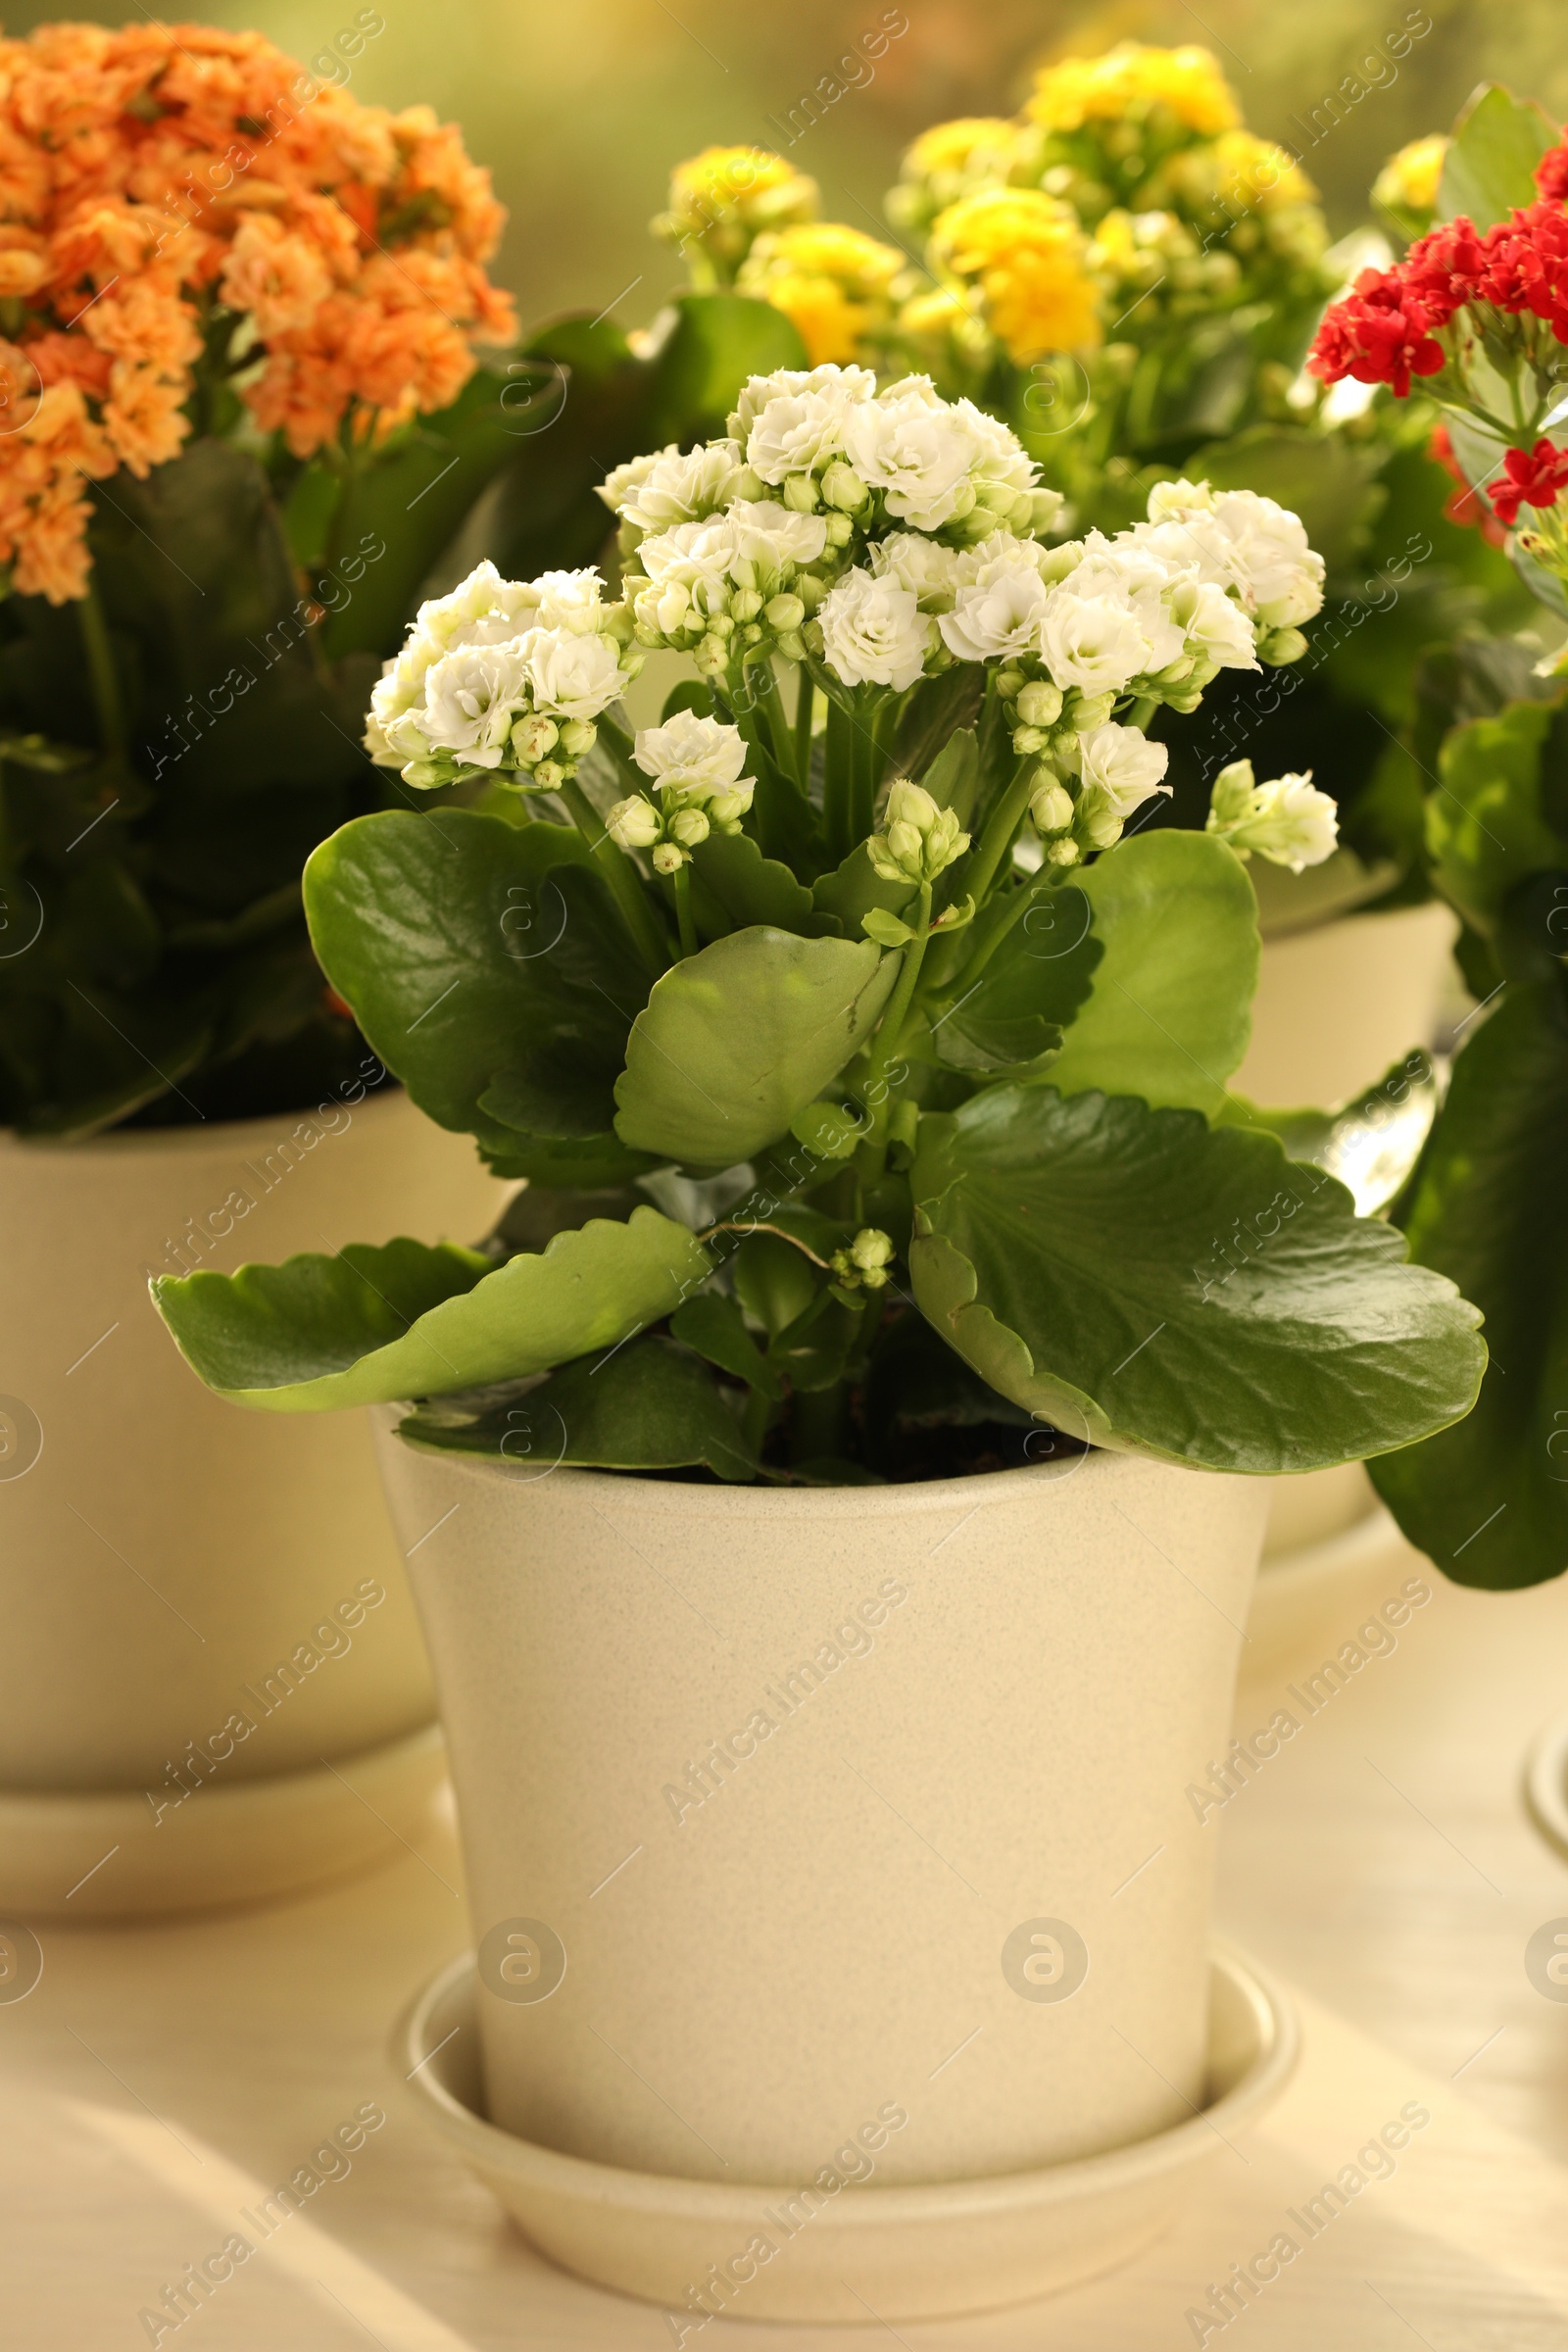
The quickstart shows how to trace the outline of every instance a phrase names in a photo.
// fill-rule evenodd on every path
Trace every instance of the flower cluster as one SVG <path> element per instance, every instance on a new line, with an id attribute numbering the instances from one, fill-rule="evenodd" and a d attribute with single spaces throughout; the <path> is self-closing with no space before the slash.
<path id="1" fill-rule="evenodd" d="M 448 406 L 474 368 L 473 340 L 510 341 L 512 311 L 484 274 L 504 218 L 456 132 L 423 107 L 390 115 L 315 80 L 261 35 L 149 22 L 116 29 L 62 23 L 0 44 L 0 121 L 9 194 L 0 251 L 0 384 L 9 422 L 0 452 L 0 560 L 12 563 L 16 587 L 62 603 L 86 593 L 86 484 L 124 466 L 139 476 L 175 455 L 187 433 L 193 370 L 206 352 L 234 382 L 260 424 L 304 458 L 347 428 L 382 431 L 408 416 Z"/>
<path id="2" fill-rule="evenodd" d="M 906 378 L 879 393 L 867 370 L 827 367 L 750 379 L 723 440 L 687 453 L 671 449 L 618 469 L 603 492 L 620 518 L 624 592 L 639 644 L 692 652 L 699 669 L 738 701 L 746 665 L 804 661 L 831 698 L 899 695 L 958 662 L 990 665 L 1017 754 L 1042 760 L 1058 794 L 1035 811 L 1054 862 L 1065 864 L 1115 840 L 1130 811 L 1158 788 L 1167 754 L 1115 712 L 1128 704 L 1191 710 L 1219 670 L 1296 660 L 1305 648 L 1298 625 L 1320 610 L 1324 569 L 1297 517 L 1263 496 L 1181 481 L 1156 486 L 1145 520 L 1109 539 L 1097 532 L 1053 548 L 1041 539 L 1060 508 L 1010 432 L 966 401 L 946 402 L 926 378 Z M 881 854 L 906 879 L 934 879 L 930 857 L 959 854 L 934 836 L 918 849 L 897 826 L 921 824 L 918 802 L 892 817 Z"/>
<path id="3" fill-rule="evenodd" d="M 1451 141 L 1446 134 L 1429 134 L 1406 144 L 1389 159 L 1375 179 L 1371 192 L 1374 207 L 1391 217 L 1405 234 L 1413 237 L 1425 234 L 1435 219 L 1442 172 Z"/>
<path id="4" fill-rule="evenodd" d="M 671 175 L 667 208 L 651 222 L 654 233 L 671 244 L 694 265 L 694 282 L 707 286 L 732 283 L 758 235 L 816 219 L 818 193 L 815 181 L 773 153 L 753 147 L 715 145 L 679 164 Z"/>
<path id="5" fill-rule="evenodd" d="M 860 354 L 886 345 L 895 323 L 898 297 L 912 274 L 902 251 L 855 228 L 835 223 L 808 222 L 759 234 L 737 274 L 737 291 L 765 301 L 786 315 L 798 328 L 811 364 L 853 361 Z"/>
<path id="6" fill-rule="evenodd" d="M 753 801 L 754 783 L 742 773 L 747 763 L 747 746 L 736 727 L 684 710 L 657 727 L 637 731 L 632 755 L 638 767 L 653 780 L 659 804 L 638 793 L 619 800 L 606 814 L 606 831 L 622 850 L 649 850 L 656 872 L 673 873 L 690 858 L 691 851 L 713 832 L 737 834 Z"/>
<path id="7" fill-rule="evenodd" d="M 692 652 L 706 675 L 778 652 L 793 662 L 824 650 L 841 682 L 909 686 L 936 644 L 931 625 L 907 623 L 918 600 L 898 578 L 858 570 L 857 556 L 888 535 L 941 535 L 945 549 L 976 544 L 1000 527 L 1047 528 L 1061 502 L 1034 488 L 1034 468 L 1006 428 L 968 402 L 946 403 L 923 376 L 902 379 L 880 394 L 868 369 L 828 366 L 751 378 L 743 389 L 727 439 L 685 454 L 673 448 L 615 469 L 600 492 L 620 518 L 624 583 L 639 643 Z"/>
<path id="8" fill-rule="evenodd" d="M 479 773 L 519 790 L 555 791 L 569 780 L 596 739 L 595 721 L 624 691 L 641 666 L 625 607 L 605 603 L 597 569 L 547 573 L 531 583 L 508 583 L 486 560 L 452 594 L 421 606 L 402 652 L 386 667 L 373 692 L 365 745 L 378 764 L 398 767 L 409 784 L 429 790 Z"/>
<path id="9" fill-rule="evenodd" d="M 1335 800 L 1312 787 L 1311 772 L 1287 774 L 1260 784 L 1255 782 L 1250 760 L 1243 760 L 1224 767 L 1215 778 L 1205 829 L 1226 841 L 1245 861 L 1253 852 L 1297 873 L 1327 858 L 1337 846 L 1338 811 Z"/>

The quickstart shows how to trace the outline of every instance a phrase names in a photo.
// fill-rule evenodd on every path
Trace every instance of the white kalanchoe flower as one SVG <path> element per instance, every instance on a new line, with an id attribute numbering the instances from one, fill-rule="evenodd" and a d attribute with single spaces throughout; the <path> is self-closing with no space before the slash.
<path id="1" fill-rule="evenodd" d="M 891 786 L 884 815 L 884 831 L 867 839 L 866 851 L 874 871 L 882 880 L 917 884 L 932 882 L 969 849 L 970 835 L 960 829 L 956 811 L 942 807 L 925 788 L 901 778 Z"/>
<path id="2" fill-rule="evenodd" d="M 1155 793 L 1169 795 L 1171 788 L 1160 782 L 1168 764 L 1168 747 L 1149 741 L 1138 727 L 1106 723 L 1077 737 L 1077 760 L 1082 786 L 1077 814 L 1077 831 L 1089 848 L 1106 849 L 1119 839 L 1127 818 Z"/>
<path id="3" fill-rule="evenodd" d="M 429 753 L 444 752 L 460 758 L 470 766 L 494 768 L 502 763 L 515 716 L 529 700 L 529 680 L 522 653 L 521 639 L 509 644 L 459 647 L 432 665 L 424 680 L 424 705 L 417 723 Z"/>
<path id="4" fill-rule="evenodd" d="M 937 642 L 932 617 L 921 612 L 914 593 L 890 578 L 875 578 L 869 571 L 858 569 L 846 574 L 823 601 L 818 615 L 827 666 L 846 685 L 875 684 L 902 691 L 915 683 Z"/>
<path id="5" fill-rule="evenodd" d="M 914 595 L 922 612 L 939 613 L 951 611 L 962 558 L 941 542 L 912 532 L 897 532 L 867 548 L 868 564 L 874 578 L 887 578 Z"/>
<path id="6" fill-rule="evenodd" d="M 530 631 L 518 642 L 535 710 L 553 716 L 581 720 L 594 719 L 620 696 L 626 682 L 613 642 L 600 635 L 583 635 L 543 628 Z"/>
<path id="7" fill-rule="evenodd" d="M 914 528 L 933 532 L 972 510 L 976 497 L 968 475 L 979 454 L 974 431 L 956 406 L 943 402 L 926 377 L 910 377 L 894 386 L 875 401 L 859 405 L 849 414 L 845 428 L 845 449 L 850 462 L 866 484 L 882 492 L 887 514 Z"/>
<path id="8" fill-rule="evenodd" d="M 1037 651 L 1051 594 L 1032 561 L 1007 562 L 998 559 L 985 565 L 985 578 L 956 588 L 953 611 L 942 614 L 937 622 L 946 645 L 961 661 L 979 662 Z"/>
<path id="9" fill-rule="evenodd" d="M 743 585 L 772 590 L 798 566 L 813 564 L 823 556 L 827 540 L 827 521 L 819 514 L 797 512 L 779 502 L 736 500 L 725 516 L 731 531 L 730 576 L 738 576 L 739 565 L 753 566 L 757 576 L 744 581 Z"/>
<path id="10" fill-rule="evenodd" d="M 1186 650 L 1201 663 L 1212 664 L 1214 668 L 1259 668 L 1252 625 L 1240 601 L 1213 582 L 1194 579 L 1179 581 L 1171 595 L 1172 617 L 1185 632 Z"/>
<path id="11" fill-rule="evenodd" d="M 672 443 L 650 464 L 642 460 L 615 469 L 599 488 L 599 494 L 627 526 L 642 532 L 656 532 L 721 512 L 740 491 L 745 471 L 744 452 L 736 442 L 723 439 L 687 452 Z"/>
<path id="12" fill-rule="evenodd" d="M 741 780 L 747 758 L 747 745 L 736 727 L 683 709 L 660 726 L 638 730 L 633 754 L 637 764 L 662 790 L 674 788 L 694 804 L 733 790 Z"/>
<path id="13" fill-rule="evenodd" d="M 1239 592 L 1248 612 L 1266 629 L 1289 628 L 1314 615 L 1322 607 L 1325 569 L 1322 558 L 1310 547 L 1300 518 L 1265 496 L 1248 491 L 1215 492 L 1207 485 L 1183 481 L 1156 485 L 1150 498 L 1150 522 L 1135 526 L 1133 536 L 1174 567 L 1189 566 L 1201 578 Z"/>
<path id="14" fill-rule="evenodd" d="M 1039 647 L 1054 683 L 1088 696 L 1121 693 L 1142 670 L 1148 644 L 1137 619 L 1125 603 L 1106 597 L 1079 597 L 1070 582 L 1052 592 L 1042 616 Z"/>
<path id="15" fill-rule="evenodd" d="M 750 384 L 743 393 L 734 423 L 744 427 L 746 463 L 762 482 L 776 486 L 791 477 L 809 477 L 845 454 L 847 425 L 852 415 L 871 397 L 848 379 L 862 377 L 875 388 L 868 371 L 822 368 L 810 372 L 824 381 L 805 389 L 773 393 L 752 411 L 749 407 Z"/>
<path id="16" fill-rule="evenodd" d="M 1311 786 L 1310 773 L 1290 773 L 1257 785 L 1250 759 L 1228 764 L 1215 778 L 1205 829 L 1228 843 L 1244 858 L 1253 852 L 1298 873 L 1328 858 L 1337 847 L 1338 810 L 1334 799 Z"/>
<path id="17" fill-rule="evenodd" d="M 875 398 L 877 382 L 873 371 L 859 367 L 824 364 L 808 370 L 782 369 L 750 378 L 738 396 L 737 409 L 728 421 L 732 439 L 744 445 L 755 424 L 773 400 L 810 395 L 828 395 L 844 405 Z"/>

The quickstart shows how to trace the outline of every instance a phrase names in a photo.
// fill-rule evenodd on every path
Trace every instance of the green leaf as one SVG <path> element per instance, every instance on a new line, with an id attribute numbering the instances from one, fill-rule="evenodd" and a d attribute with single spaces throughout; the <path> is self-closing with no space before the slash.
<path id="1" fill-rule="evenodd" d="M 1532 1585 L 1560 1575 L 1568 1561 L 1568 1236 L 1562 1218 L 1562 1169 L 1568 1162 L 1568 1029 L 1559 981 L 1509 990 L 1457 1055 L 1447 1096 L 1402 1218 L 1415 1258 L 1458 1283 L 1484 1311 L 1493 1359 L 1470 1419 L 1371 1464 L 1373 1481 L 1409 1539 L 1455 1582 L 1498 1590 Z"/>
<path id="2" fill-rule="evenodd" d="M 686 1300 L 670 1319 L 671 1334 L 683 1345 L 739 1379 L 775 1399 L 783 1395 L 782 1381 L 748 1330 L 741 1307 L 733 1298 L 710 1290 Z"/>
<path id="3" fill-rule="evenodd" d="M 849 1158 L 864 1136 L 867 1122 L 865 1114 L 833 1102 L 818 1100 L 802 1107 L 791 1119 L 789 1131 L 818 1158 L 829 1161 Z"/>
<path id="4" fill-rule="evenodd" d="M 1317 433 L 1302 427 L 1256 424 L 1222 442 L 1198 450 L 1183 466 L 1194 480 L 1207 479 L 1216 490 L 1247 489 L 1270 497 L 1302 518 L 1311 547 L 1321 555 L 1332 573 L 1349 565 L 1360 549 L 1385 494 L 1375 479 L 1385 455 L 1376 443 L 1354 444 L 1338 433 Z"/>
<path id="5" fill-rule="evenodd" d="M 611 1135 L 614 1090 L 631 1023 L 647 994 L 648 976 L 596 871 L 580 862 L 546 863 L 557 827 L 515 827 L 470 811 L 444 809 L 433 818 L 402 810 L 357 820 L 320 846 L 306 870 L 306 903 L 318 956 L 371 1044 L 422 1109 L 444 1127 L 474 1133 L 487 1152 L 516 1153 L 522 1145 L 503 1111 L 533 1112 L 546 1139 Z"/>
<path id="6" fill-rule="evenodd" d="M 696 442 L 722 436 L 742 386 L 752 374 L 810 365 L 799 332 L 783 313 L 761 300 L 730 293 L 686 294 L 675 297 L 675 323 L 656 355 L 644 448 L 657 448 L 671 440 Z"/>
<path id="7" fill-rule="evenodd" d="M 869 944 L 833 939 L 804 940 L 770 927 L 753 927 L 713 943 L 662 976 L 632 1026 L 624 1073 L 616 1085 L 616 1132 L 629 1147 L 698 1167 L 718 1168 L 737 1164 L 787 1130 L 792 1116 L 840 1071 L 870 1032 L 891 991 L 899 966 Z"/>
<path id="8" fill-rule="evenodd" d="M 1558 142 L 1558 132 L 1537 102 L 1516 100 L 1502 84 L 1481 84 L 1461 113 L 1444 163 L 1437 206 L 1438 218 L 1446 222 L 1465 214 L 1480 230 L 1505 220 L 1512 209 L 1530 206 L 1539 196 L 1532 174 L 1542 156 Z"/>
<path id="9" fill-rule="evenodd" d="M 864 936 L 884 948 L 899 949 L 908 944 L 915 936 L 914 929 L 901 918 L 880 908 L 872 908 L 861 916 L 859 927 Z"/>
<path id="10" fill-rule="evenodd" d="M 758 843 L 748 835 L 711 832 L 692 853 L 695 872 L 711 891 L 738 929 L 762 924 L 811 937 L 832 926 L 831 919 L 818 914 L 811 893 L 799 882 L 786 864 L 764 857 Z"/>
<path id="11" fill-rule="evenodd" d="M 848 1358 L 861 1331 L 861 1315 L 857 1307 L 850 1307 L 824 1287 L 796 1321 L 779 1333 L 773 1342 L 769 1356 L 776 1368 L 788 1374 L 793 1390 L 802 1393 L 817 1393 L 837 1387 L 843 1378 Z"/>
<path id="12" fill-rule="evenodd" d="M 563 1465 L 640 1471 L 705 1466 L 726 1481 L 746 1481 L 756 1476 L 756 1464 L 711 1374 L 682 1348 L 655 1336 L 604 1356 L 568 1363 L 520 1398 L 466 1409 L 461 1404 L 427 1405 L 399 1424 L 398 1436 L 420 1447 L 481 1455 L 527 1479 Z"/>
<path id="13" fill-rule="evenodd" d="M 977 736 L 973 728 L 962 728 L 952 735 L 920 780 L 939 805 L 953 808 L 962 823 L 967 824 L 975 808 L 979 784 L 979 757 Z"/>
<path id="14" fill-rule="evenodd" d="M 361 651 L 386 656 L 395 652 L 425 578 L 480 495 L 517 448 L 506 377 L 481 365 L 450 408 L 419 419 L 351 479 L 320 542 L 318 563 L 324 572 L 323 595 L 331 607 L 321 630 L 330 659 Z M 295 499 L 305 504 L 308 494 L 297 485 Z"/>
<path id="15" fill-rule="evenodd" d="M 230 1277 L 212 1272 L 154 1279 L 153 1295 L 183 1354 L 208 1385 L 236 1402 L 273 1411 L 309 1411 L 419 1396 L 530 1375 L 597 1348 L 611 1347 L 668 1312 L 710 1269 L 708 1253 L 690 1231 L 644 1205 L 625 1224 L 599 1218 L 555 1238 L 541 1254 L 516 1255 L 497 1270 L 477 1252 L 400 1240 L 379 1249 L 351 1246 L 336 1256 L 299 1255 L 276 1267 L 247 1265 Z"/>
<path id="16" fill-rule="evenodd" d="M 1001 1087 L 982 1093 L 954 1114 L 922 1119 L 913 1180 L 917 1226 L 909 1260 L 916 1300 L 937 1329 L 999 1393 L 1080 1439 L 1205 1468 L 1260 1473 L 1300 1471 L 1365 1456 L 1448 1425 L 1470 1408 L 1485 1362 L 1475 1313 L 1440 1276 L 1405 1263 L 1398 1234 L 1353 1215 L 1348 1193 L 1331 1179 L 1290 1162 L 1270 1136 L 1208 1127 L 1199 1115 L 1093 1094 L 1064 1102 L 1052 1087 Z"/>
<path id="17" fill-rule="evenodd" d="M 1154 1107 L 1182 1106 L 1216 1112 L 1247 1048 L 1260 955 L 1255 900 L 1245 869 L 1226 845 L 1205 834 L 1161 829 L 1125 839 L 1084 871 L 1079 885 L 1091 904 L 1095 936 L 1103 948 L 1088 1000 L 1075 1017 L 1052 1075 L 1052 1085 L 1063 1096 L 1090 1091 L 1139 1095 Z"/>
<path id="18" fill-rule="evenodd" d="M 774 1342 L 811 1308 L 820 1287 L 809 1258 L 778 1233 L 758 1232 L 743 1240 L 732 1263 L 737 1299 Z"/>
<path id="19" fill-rule="evenodd" d="M 1037 1059 L 1061 1046 L 1063 1029 L 1075 1019 L 1089 995 L 1104 948 L 1092 932 L 1092 908 L 1086 893 L 1073 885 L 1039 888 L 1034 889 L 1034 903 L 1011 925 L 975 983 L 961 970 L 953 986 L 951 1005 L 937 1013 L 930 1032 L 934 1052 L 950 1067 L 987 1073 Z M 1017 903 L 1004 899 L 1003 910 Z"/>
<path id="20" fill-rule="evenodd" d="M 1550 828 L 1542 806 L 1543 751 L 1552 736 L 1555 711 L 1544 703 L 1513 703 L 1496 718 L 1478 718 L 1449 732 L 1438 760 L 1442 787 L 1427 802 L 1426 828 L 1436 885 L 1471 925 L 1489 937 L 1495 928 L 1505 898 L 1535 872 L 1561 866 L 1568 858 L 1568 843 Z"/>

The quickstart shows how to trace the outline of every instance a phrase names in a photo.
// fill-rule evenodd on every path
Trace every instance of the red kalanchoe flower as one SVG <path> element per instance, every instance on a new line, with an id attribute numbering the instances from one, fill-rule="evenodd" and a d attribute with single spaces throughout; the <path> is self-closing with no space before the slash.
<path id="1" fill-rule="evenodd" d="M 1548 438 L 1539 438 L 1529 453 L 1512 448 L 1504 459 L 1504 474 L 1487 486 L 1487 494 L 1499 520 L 1512 527 L 1522 502 L 1540 510 L 1553 506 L 1560 491 L 1568 487 L 1568 451 L 1558 449 Z"/>
<path id="2" fill-rule="evenodd" d="M 1427 455 L 1449 475 L 1457 486 L 1445 505 L 1443 517 L 1458 527 L 1476 527 L 1488 544 L 1500 548 L 1505 544 L 1506 534 L 1478 492 L 1469 482 L 1454 453 L 1446 425 L 1441 422 L 1434 427 L 1427 448 Z"/>
<path id="3" fill-rule="evenodd" d="M 1559 340 L 1568 341 L 1568 215 L 1559 204 L 1544 201 L 1523 210 L 1516 210 L 1506 223 L 1500 223 L 1488 232 L 1486 265 L 1477 290 L 1478 298 L 1509 313 L 1529 310 L 1548 323 Z"/>
<path id="4" fill-rule="evenodd" d="M 1534 172 L 1535 181 L 1544 199 L 1561 202 L 1568 201 L 1568 144 L 1562 144 L 1543 156 Z"/>
<path id="5" fill-rule="evenodd" d="M 1475 297 L 1488 266 L 1488 246 L 1467 217 L 1463 216 L 1439 226 L 1411 245 L 1397 273 L 1406 293 L 1416 297 L 1432 325 L 1445 324 L 1458 309 Z"/>
<path id="6" fill-rule="evenodd" d="M 1311 371 L 1330 384 L 1348 376 L 1364 383 L 1388 383 L 1399 399 L 1408 396 L 1412 375 L 1431 376 L 1446 364 L 1443 349 L 1430 332 L 1430 325 L 1445 323 L 1446 311 L 1434 319 L 1422 301 L 1406 289 L 1397 270 L 1383 272 L 1367 270 L 1357 278 L 1354 292 L 1325 313 L 1307 364 Z"/>

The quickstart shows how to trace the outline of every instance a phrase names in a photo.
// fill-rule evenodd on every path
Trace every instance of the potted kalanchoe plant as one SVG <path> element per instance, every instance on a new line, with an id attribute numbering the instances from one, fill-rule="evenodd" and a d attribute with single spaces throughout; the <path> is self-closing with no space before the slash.
<path id="1" fill-rule="evenodd" d="M 222 1396 L 271 1414 L 373 1403 L 450 1733 L 479 1945 L 480 2025 L 491 2120 L 592 2166 L 612 2220 L 633 2174 L 763 2182 L 807 2180 L 840 2136 L 985 2032 L 877 2157 L 882 2182 L 950 2182 L 1075 2158 L 1157 2134 L 1204 2095 L 1206 1847 L 1183 1789 L 1222 1741 L 1265 1491 L 1237 1473 L 1301 1471 L 1412 1442 L 1468 1410 L 1483 1362 L 1474 1310 L 1229 1100 L 1259 951 L 1245 851 L 1303 863 L 1333 846 L 1332 807 L 1299 777 L 1227 776 L 1203 832 L 1139 832 L 1165 762 L 1150 715 L 1193 709 L 1219 669 L 1291 655 L 1319 571 L 1298 520 L 1262 498 L 1176 482 L 1116 536 L 1048 544 L 1056 503 L 1007 428 L 965 401 L 832 365 L 749 380 L 722 440 L 622 466 L 604 486 L 621 523 L 620 596 L 583 570 L 513 584 L 486 566 L 422 613 L 373 698 L 369 742 L 416 788 L 483 774 L 513 810 L 358 818 L 314 854 L 305 884 L 314 939 L 334 986 L 418 1103 L 526 1186 L 488 1250 L 397 1243 L 157 1282 L 158 1304 L 190 1364 Z M 668 2296 L 677 2254 L 617 2227 L 583 2244 L 540 2216 L 541 2242 L 611 2282 Z M 898 2309 L 959 2309 L 1025 2289 L 942 2237 Z M 691 654 L 661 723 L 628 733 L 614 702 L 653 648 Z M 795 2312 L 854 2310 L 832 2280 Z"/>
<path id="2" fill-rule="evenodd" d="M 260 36 L 202 27 L 52 25 L 1 46 L 7 221 L 0 264 L 0 556 L 6 566 L 0 610 L 0 1191 L 6 1208 L 4 1442 L 8 1641 L 0 1680 L 0 1898 L 16 1910 L 127 1911 L 259 1893 L 323 1873 L 393 1841 L 336 1766 L 394 1823 L 413 1815 L 442 1769 L 426 1662 L 366 1448 L 346 1427 L 301 1457 L 172 1385 L 137 1307 L 147 1272 L 288 1250 L 339 1231 L 475 1231 L 487 1212 L 483 1175 L 412 1108 L 326 985 L 307 936 L 298 878 L 309 851 L 343 821 L 394 800 L 357 742 L 367 685 L 486 465 L 514 451 L 500 377 L 477 365 L 476 343 L 512 340 L 511 308 L 484 273 L 502 220 L 485 177 L 429 111 L 367 108 L 340 86 L 380 20 L 367 10 L 312 74 Z"/>

